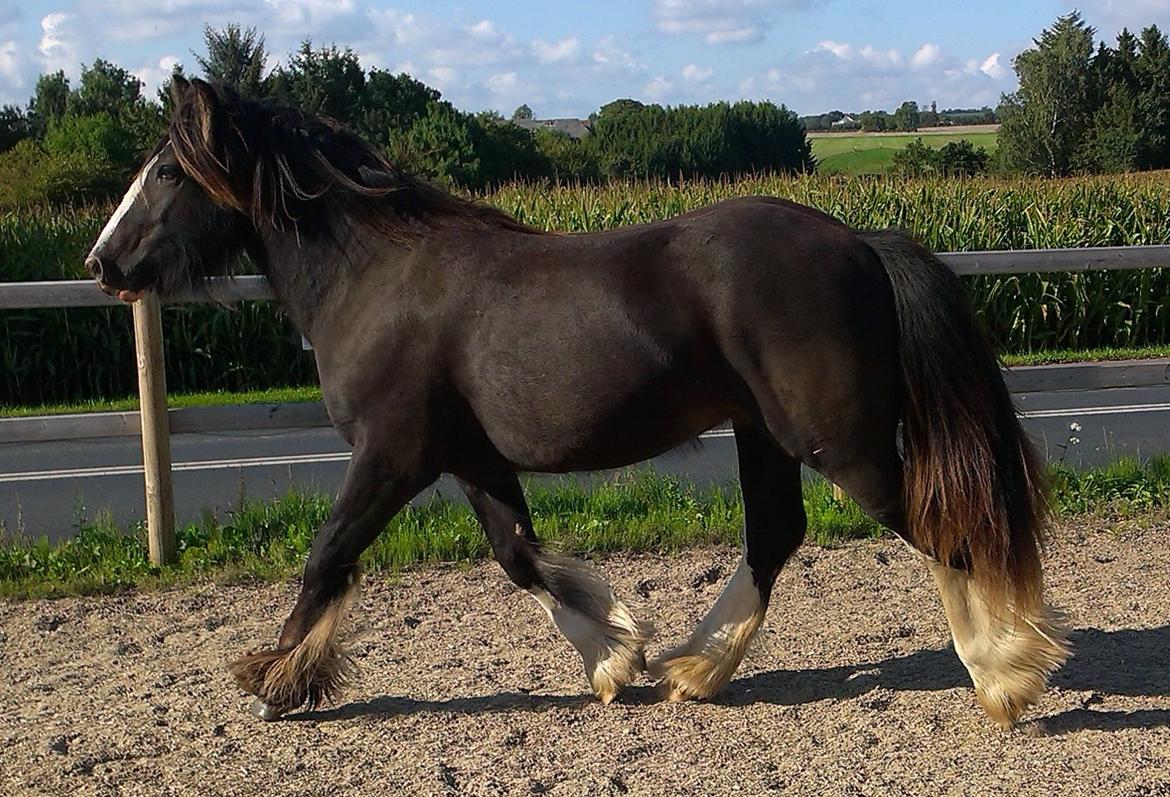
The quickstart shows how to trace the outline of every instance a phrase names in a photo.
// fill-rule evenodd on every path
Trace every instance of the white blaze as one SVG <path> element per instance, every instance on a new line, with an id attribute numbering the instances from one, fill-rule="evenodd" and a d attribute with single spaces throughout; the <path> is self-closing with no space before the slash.
<path id="1" fill-rule="evenodd" d="M 139 173 L 100 235 L 90 253 L 91 256 L 97 256 L 98 251 L 106 244 L 123 218 L 130 210 L 141 193 L 143 189 L 147 175 L 162 153 L 160 151 Z"/>

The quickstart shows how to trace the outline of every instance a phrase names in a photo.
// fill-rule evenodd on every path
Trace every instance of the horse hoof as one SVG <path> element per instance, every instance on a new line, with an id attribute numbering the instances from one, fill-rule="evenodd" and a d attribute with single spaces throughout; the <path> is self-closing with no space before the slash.
<path id="1" fill-rule="evenodd" d="M 251 705 L 250 712 L 256 717 L 263 721 L 268 722 L 279 720 L 284 712 L 283 710 L 268 704 L 257 698 Z"/>

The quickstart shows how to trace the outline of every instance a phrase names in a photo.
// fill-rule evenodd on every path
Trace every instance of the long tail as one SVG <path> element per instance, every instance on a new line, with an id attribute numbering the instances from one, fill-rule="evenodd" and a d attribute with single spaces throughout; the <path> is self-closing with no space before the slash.
<path id="1" fill-rule="evenodd" d="M 1027 611 L 1041 606 L 1040 546 L 1049 515 L 1042 463 L 1021 428 L 992 347 L 982 330 L 963 284 L 938 258 L 901 231 L 888 230 L 861 234 L 863 239 L 881 259 L 892 285 L 899 325 L 903 400 L 904 503 L 910 534 L 914 544 L 946 565 L 968 568 L 992 608 L 1011 607 Z"/>

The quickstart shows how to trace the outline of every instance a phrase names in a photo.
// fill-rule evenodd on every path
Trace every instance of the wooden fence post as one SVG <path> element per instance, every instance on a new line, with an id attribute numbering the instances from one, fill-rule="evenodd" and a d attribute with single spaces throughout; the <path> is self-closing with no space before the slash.
<path id="1" fill-rule="evenodd" d="M 155 293 L 149 292 L 133 304 L 133 312 L 138 374 L 149 553 L 152 564 L 159 566 L 173 563 L 176 558 L 171 460 L 160 303 Z"/>

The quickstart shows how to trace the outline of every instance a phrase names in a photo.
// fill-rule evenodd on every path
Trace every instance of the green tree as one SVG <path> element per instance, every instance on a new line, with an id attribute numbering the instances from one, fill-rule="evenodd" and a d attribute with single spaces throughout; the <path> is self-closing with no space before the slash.
<path id="1" fill-rule="evenodd" d="M 887 112 L 883 111 L 863 111 L 858 118 L 860 129 L 864 132 L 883 132 L 892 129 L 893 125 L 893 120 Z"/>
<path id="2" fill-rule="evenodd" d="M 28 104 L 28 114 L 34 134 L 38 137 L 42 136 L 52 122 L 64 116 L 68 108 L 71 89 L 70 84 L 63 71 L 58 71 L 53 73 L 43 74 L 38 78 L 34 93 Z"/>
<path id="3" fill-rule="evenodd" d="M 601 172 L 594 150 L 588 139 L 578 140 L 556 130 L 542 128 L 535 131 L 534 138 L 537 148 L 545 158 L 552 177 L 561 182 L 579 182 L 586 183 L 600 180 Z"/>
<path id="4" fill-rule="evenodd" d="M 20 141 L 32 136 L 33 132 L 29 117 L 18 107 L 11 105 L 4 105 L 0 110 L 0 153 L 9 150 Z"/>
<path id="5" fill-rule="evenodd" d="M 1170 168 L 1170 46 L 1165 35 L 1155 26 L 1150 25 L 1141 32 L 1138 54 L 1132 65 L 1137 86 L 1137 117 L 1140 130 L 1137 159 L 1140 168 Z"/>
<path id="6" fill-rule="evenodd" d="M 907 132 L 912 132 L 917 131 L 920 124 L 921 115 L 917 103 L 912 101 L 906 101 L 901 104 L 894 114 L 893 118 L 895 130 Z"/>
<path id="7" fill-rule="evenodd" d="M 369 72 L 362 98 L 360 116 L 355 125 L 358 132 L 375 144 L 386 147 L 394 136 L 405 132 L 419 119 L 427 114 L 429 106 L 440 100 L 440 93 L 405 73 L 395 75 L 389 72 L 375 69 Z"/>
<path id="8" fill-rule="evenodd" d="M 258 97 L 267 96 L 268 88 L 265 73 L 268 56 L 264 36 L 253 27 L 243 29 L 237 24 L 230 24 L 225 28 L 217 30 L 208 25 L 204 25 L 204 40 L 207 56 L 195 55 L 196 60 L 206 79 L 223 83 L 245 96 Z"/>
<path id="9" fill-rule="evenodd" d="M 527 104 L 523 104 L 514 110 L 512 116 L 512 120 L 531 120 L 535 118 L 532 109 Z"/>
<path id="10" fill-rule="evenodd" d="M 1094 111 L 1091 102 L 1091 69 L 1094 31 L 1076 11 L 1060 18 L 1035 41 L 1035 46 L 1016 57 L 1014 65 L 1019 81 L 1019 91 L 1003 97 L 999 112 L 1002 122 L 998 138 L 998 153 L 1002 166 L 1011 171 L 1054 176 L 1068 174 L 1074 165 L 1077 149 L 1090 125 Z"/>
<path id="11" fill-rule="evenodd" d="M 406 131 L 393 135 L 390 144 L 390 154 L 395 163 L 409 171 L 428 178 L 451 184 L 474 185 L 478 182 L 480 165 L 469 117 L 455 109 L 450 103 L 443 101 L 429 104 L 425 115 L 416 120 Z"/>
<path id="12" fill-rule="evenodd" d="M 364 71 L 356 54 L 348 47 L 340 49 L 334 45 L 315 49 L 307 38 L 291 57 L 287 66 L 279 69 L 272 76 L 271 92 L 282 101 L 312 113 L 327 116 L 349 125 L 355 125 L 360 121 L 366 83 Z"/>

